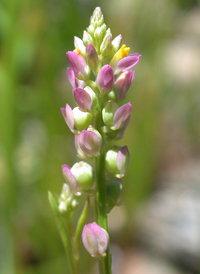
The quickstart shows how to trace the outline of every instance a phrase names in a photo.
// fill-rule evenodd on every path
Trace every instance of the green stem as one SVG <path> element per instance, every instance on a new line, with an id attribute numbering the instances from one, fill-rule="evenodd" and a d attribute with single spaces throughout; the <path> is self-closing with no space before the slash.
<path id="1" fill-rule="evenodd" d="M 68 228 L 70 239 L 74 238 L 73 237 L 73 228 L 72 224 L 71 213 L 70 214 L 66 219 L 66 221 Z"/>
<path id="2" fill-rule="evenodd" d="M 70 270 L 72 274 L 77 274 L 77 270 L 76 265 L 74 261 L 71 244 L 70 245 L 69 237 L 69 233 L 68 229 L 64 224 L 62 220 L 62 217 L 59 211 L 58 210 L 58 205 L 57 201 L 53 195 L 49 191 L 49 201 L 54 215 L 58 230 L 64 246 L 68 261 Z"/>
<path id="3" fill-rule="evenodd" d="M 107 218 L 106 205 L 106 189 L 105 168 L 105 155 L 104 146 L 104 142 L 102 139 L 102 147 L 100 156 L 95 160 L 96 178 L 96 188 L 95 207 L 96 221 L 98 225 L 108 232 Z M 108 244 L 105 257 L 101 259 L 99 259 L 99 273 L 102 274 L 111 274 L 111 258 L 110 253 L 109 242 Z M 102 119 L 101 112 L 99 112 L 96 117 L 96 128 L 99 132 L 103 133 L 101 132 L 102 124 Z"/>
<path id="4" fill-rule="evenodd" d="M 83 209 L 82 213 L 79 219 L 76 229 L 74 239 L 74 253 L 75 253 L 74 255 L 76 260 L 79 260 L 78 243 L 79 239 L 83 226 L 84 223 L 88 213 L 89 205 L 89 196 L 85 203 L 85 205 Z"/>
<path id="5" fill-rule="evenodd" d="M 93 81 L 89 79 L 85 79 L 84 81 L 87 85 L 88 86 L 89 86 L 94 89 L 97 87 L 96 82 Z"/>

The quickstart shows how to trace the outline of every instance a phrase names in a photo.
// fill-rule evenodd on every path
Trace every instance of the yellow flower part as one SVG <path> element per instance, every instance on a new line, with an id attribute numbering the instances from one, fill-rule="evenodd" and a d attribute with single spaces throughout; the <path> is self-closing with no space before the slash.
<path id="1" fill-rule="evenodd" d="M 72 51 L 74 52 L 80 57 L 84 60 L 85 60 L 85 58 L 81 52 L 80 49 L 76 48 Z"/>
<path id="2" fill-rule="evenodd" d="M 119 61 L 123 58 L 126 57 L 130 49 L 128 46 L 127 48 L 125 44 L 123 44 L 120 49 L 116 52 L 112 59 L 110 63 L 110 66 L 114 69 Z"/>
<path id="3" fill-rule="evenodd" d="M 80 56 L 81 54 L 81 53 L 79 49 L 77 49 L 72 50 L 76 53 L 78 53 L 76 54 Z"/>

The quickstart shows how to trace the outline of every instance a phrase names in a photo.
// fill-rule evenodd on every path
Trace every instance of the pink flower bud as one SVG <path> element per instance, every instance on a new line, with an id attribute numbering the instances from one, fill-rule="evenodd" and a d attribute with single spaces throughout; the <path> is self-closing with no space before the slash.
<path id="1" fill-rule="evenodd" d="M 132 106 L 130 103 L 130 102 L 118 108 L 118 105 L 112 101 L 108 101 L 102 112 L 102 117 L 104 122 L 106 126 L 110 127 L 112 130 L 116 130 L 122 128 L 129 117 L 131 112 Z"/>
<path id="2" fill-rule="evenodd" d="M 118 178 L 120 178 L 124 177 L 125 173 L 126 173 L 129 161 L 129 152 L 127 146 L 122 147 L 114 146 L 113 148 L 106 153 L 106 158 L 105 160 L 106 164 L 106 168 L 108 172 L 114 175 Z"/>
<path id="3" fill-rule="evenodd" d="M 114 130 L 121 128 L 122 127 L 123 127 L 126 121 L 130 116 L 131 111 L 132 107 L 131 103 L 130 102 L 122 106 L 115 112 L 113 122 L 114 120 L 114 126 L 110 128 Z"/>
<path id="4" fill-rule="evenodd" d="M 83 88 L 85 85 L 84 81 L 80 80 L 75 77 L 75 74 L 72 68 L 70 67 L 68 68 L 67 69 L 67 76 L 69 81 L 73 88 L 75 88 L 79 87 Z"/>
<path id="5" fill-rule="evenodd" d="M 87 85 L 84 89 L 80 88 L 77 88 L 73 90 L 74 98 L 78 106 L 81 111 L 86 111 L 91 112 L 96 108 L 97 102 L 97 97 L 94 91 L 88 86 Z"/>
<path id="6" fill-rule="evenodd" d="M 89 157 L 93 157 L 93 156 L 97 157 L 100 155 L 101 145 L 101 141 L 102 139 L 100 134 L 97 130 L 91 131 L 93 130 L 82 130 L 80 134 L 78 139 L 78 143 L 80 148 L 83 152 L 83 153 Z"/>
<path id="7" fill-rule="evenodd" d="M 97 77 L 97 84 L 100 90 L 103 94 L 107 93 L 111 90 L 114 83 L 114 76 L 113 71 L 110 65 L 104 65 L 99 71 Z"/>
<path id="8" fill-rule="evenodd" d="M 88 164 L 82 161 L 81 162 L 74 164 L 71 169 L 68 165 L 62 165 L 62 169 L 63 175 L 70 188 L 74 194 L 78 196 L 81 195 L 82 192 L 88 189 L 92 186 L 93 182 L 93 174 L 92 167 Z"/>
<path id="9" fill-rule="evenodd" d="M 74 90 L 73 88 L 73 92 L 74 98 L 78 106 L 81 111 L 91 111 L 92 99 L 91 97 L 84 89 L 80 88 L 75 88 Z"/>
<path id="10" fill-rule="evenodd" d="M 90 71 L 88 66 L 83 58 L 75 52 L 73 51 L 68 51 L 66 54 L 68 61 L 76 76 L 81 79 L 85 79 L 89 77 Z"/>
<path id="11" fill-rule="evenodd" d="M 90 43 L 86 45 L 86 57 L 88 64 L 91 69 L 95 71 L 97 69 L 98 63 L 99 62 L 97 53 L 95 47 L 91 44 Z"/>
<path id="12" fill-rule="evenodd" d="M 139 62 L 139 58 L 141 55 L 137 53 L 135 53 L 123 58 L 118 62 L 117 67 L 115 71 L 115 74 L 117 74 L 124 71 L 128 70 L 134 66 Z"/>
<path id="13" fill-rule="evenodd" d="M 119 101 L 123 100 L 126 96 L 126 94 L 130 87 L 134 78 L 134 72 L 132 71 L 126 71 L 121 74 L 120 75 L 115 82 L 114 85 L 117 95 L 117 100 Z"/>
<path id="14" fill-rule="evenodd" d="M 101 257 L 106 256 L 106 251 L 109 239 L 107 232 L 95 223 L 91 223 L 84 226 L 82 234 L 82 238 L 83 244 L 86 249 L 90 254 L 93 257 Z"/>

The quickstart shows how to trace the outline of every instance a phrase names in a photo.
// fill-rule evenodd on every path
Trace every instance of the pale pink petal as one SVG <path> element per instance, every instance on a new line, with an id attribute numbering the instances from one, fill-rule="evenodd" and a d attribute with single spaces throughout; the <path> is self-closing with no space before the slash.
<path id="1" fill-rule="evenodd" d="M 121 71 L 125 71 L 128 70 L 134 66 L 139 62 L 139 58 L 141 55 L 137 53 L 135 53 L 123 58 L 118 62 L 117 67 L 115 73 L 117 73 Z"/>
<path id="2" fill-rule="evenodd" d="M 116 160 L 116 164 L 119 171 L 121 175 L 124 175 L 126 173 L 129 161 L 129 152 L 127 146 L 125 146 L 121 148 L 120 149 L 118 152 Z"/>
<path id="3" fill-rule="evenodd" d="M 75 130 L 74 129 L 74 117 L 73 112 L 71 108 L 68 104 L 66 104 L 66 108 L 61 108 L 61 111 L 66 123 L 67 123 L 68 126 L 71 131 Z"/>

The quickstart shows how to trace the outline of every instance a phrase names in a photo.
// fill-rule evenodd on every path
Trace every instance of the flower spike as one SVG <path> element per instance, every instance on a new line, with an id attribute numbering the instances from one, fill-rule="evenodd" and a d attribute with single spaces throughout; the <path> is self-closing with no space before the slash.
<path id="1" fill-rule="evenodd" d="M 69 51 L 65 54 L 70 65 L 67 69 L 67 77 L 72 87 L 72 91 L 76 106 L 72 109 L 70 105 L 66 104 L 61 110 L 64 119 L 71 132 L 74 133 L 74 142 L 77 154 L 81 161 L 76 163 L 71 167 L 66 164 L 62 165 L 62 170 L 63 176 L 66 182 L 63 187 L 62 193 L 57 199 L 50 192 L 49 199 L 65 248 L 69 263 L 69 267 L 73 273 L 77 272 L 79 251 L 78 248 L 78 242 L 81 230 L 83 226 L 82 237 L 83 245 L 92 257 L 98 258 L 100 273 L 111 273 L 111 257 L 109 250 L 109 240 L 107 220 L 107 215 L 112 209 L 112 208 L 121 204 L 123 196 L 122 178 L 126 175 L 129 159 L 129 152 L 127 146 L 120 147 L 118 146 L 107 148 L 112 141 L 122 138 L 122 137 L 129 122 L 132 106 L 130 102 L 118 106 L 118 103 L 124 99 L 134 79 L 134 71 L 129 70 L 139 62 L 140 54 L 135 53 L 128 56 L 130 48 L 123 44 L 121 45 L 122 36 L 120 34 L 113 39 L 112 31 L 106 26 L 100 7 L 96 7 L 91 17 L 89 26 L 83 33 L 83 38 L 74 37 L 74 50 Z M 71 222 L 71 216 L 75 208 L 79 204 L 76 197 L 84 193 L 87 200 L 83 209 L 76 227 L 68 227 L 69 231 L 65 229 L 64 217 L 69 225 Z M 95 219 L 97 223 L 89 223 L 84 226 L 84 222 L 87 216 L 90 198 L 94 199 L 95 211 Z M 95 185 L 93 186 L 95 176 Z M 86 162 L 88 160 L 91 165 Z"/>

